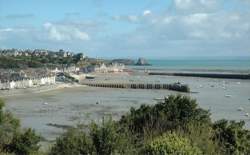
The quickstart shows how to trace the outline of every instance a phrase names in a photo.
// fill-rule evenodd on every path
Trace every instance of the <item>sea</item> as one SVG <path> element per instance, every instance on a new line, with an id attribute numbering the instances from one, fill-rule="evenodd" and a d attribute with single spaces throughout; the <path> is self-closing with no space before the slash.
<path id="1" fill-rule="evenodd" d="M 224 58 L 178 58 L 158 59 L 148 59 L 147 62 L 151 65 L 149 66 L 131 66 L 131 68 L 140 70 L 141 69 L 156 70 L 177 71 L 199 71 L 210 72 L 208 71 L 217 72 L 215 71 L 224 72 L 239 72 L 250 73 L 250 57 L 228 57 Z"/>

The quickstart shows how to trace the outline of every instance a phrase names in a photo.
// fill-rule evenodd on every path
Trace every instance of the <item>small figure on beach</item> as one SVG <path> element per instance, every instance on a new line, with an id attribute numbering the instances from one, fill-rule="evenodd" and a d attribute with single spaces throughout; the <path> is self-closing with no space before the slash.
<path id="1" fill-rule="evenodd" d="M 97 101 L 96 104 L 97 105 L 100 103 Z"/>

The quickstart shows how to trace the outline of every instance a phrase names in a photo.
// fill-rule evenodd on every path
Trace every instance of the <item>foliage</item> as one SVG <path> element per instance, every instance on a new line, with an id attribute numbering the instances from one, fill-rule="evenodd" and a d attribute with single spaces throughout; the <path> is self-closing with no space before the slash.
<path id="1" fill-rule="evenodd" d="M 20 124 L 18 119 L 14 118 L 12 114 L 10 112 L 6 112 L 3 108 L 4 106 L 4 102 L 1 98 L 0 101 L 0 153 L 14 153 L 18 155 L 26 155 L 31 154 L 39 150 L 38 142 L 40 141 L 40 137 L 36 135 L 35 131 L 34 131 L 30 129 L 24 130 L 24 131 L 20 129 Z"/>
<path id="2" fill-rule="evenodd" d="M 95 148 L 96 153 L 99 155 L 108 155 L 114 152 L 117 141 L 119 135 L 117 134 L 116 129 L 114 125 L 111 120 L 104 122 L 104 119 L 103 122 L 102 126 L 98 126 L 97 124 L 93 123 L 91 125 L 90 130 L 90 134 L 93 141 L 93 144 Z"/>
<path id="3" fill-rule="evenodd" d="M 17 154 L 18 155 L 28 155 L 38 151 L 39 147 L 38 142 L 40 141 L 40 137 L 36 135 L 35 131 L 31 129 L 28 129 L 23 132 L 19 133 L 20 132 L 15 133 L 15 134 L 12 141 L 7 147 L 8 152 L 13 152 Z"/>
<path id="4" fill-rule="evenodd" d="M 170 96 L 164 99 L 166 100 L 153 106 L 146 105 L 142 105 L 139 109 L 136 110 L 132 107 L 129 114 L 121 118 L 120 123 L 129 127 L 130 130 L 136 133 L 141 134 L 153 134 L 149 132 L 156 132 L 161 133 L 166 131 L 173 130 L 179 128 L 185 128 L 188 123 L 192 121 L 206 123 L 211 123 L 210 116 L 208 111 L 198 108 L 196 101 L 185 96 L 178 95 L 176 96 Z"/>
<path id="5" fill-rule="evenodd" d="M 70 129 L 64 134 L 61 137 L 57 138 L 55 145 L 52 148 L 50 152 L 50 155 L 77 155 L 79 154 L 84 155 L 91 154 L 89 153 L 93 152 L 92 143 L 90 139 L 81 129 L 77 128 L 75 129 Z"/>
<path id="6" fill-rule="evenodd" d="M 250 131 L 243 128 L 245 123 L 243 121 L 239 122 L 223 120 L 221 120 L 214 123 L 213 127 L 215 131 L 215 139 L 218 140 L 221 146 L 224 150 L 222 151 L 226 154 L 250 154 Z"/>
<path id="7" fill-rule="evenodd" d="M 131 145 L 130 140 L 126 132 L 122 133 L 118 130 L 116 123 L 110 119 L 107 120 L 103 119 L 102 123 L 99 125 L 93 122 L 88 129 L 89 129 L 89 133 L 87 134 L 86 130 L 83 129 L 79 127 L 73 129 L 69 129 L 67 132 L 57 139 L 55 144 L 52 148 L 49 154 L 52 155 L 65 155 L 65 154 L 69 155 L 82 154 L 80 155 L 89 154 L 105 155 L 116 154 L 135 154 L 135 148 Z"/>
<path id="8" fill-rule="evenodd" d="M 196 144 L 197 148 L 198 146 L 203 153 L 204 154 L 221 154 L 221 148 L 218 143 L 218 142 L 213 139 L 214 135 L 214 131 L 211 125 L 211 124 L 206 123 L 202 123 L 192 122 L 187 125 L 186 130 L 182 130 L 182 129 L 175 131 L 179 134 L 184 136 L 190 140 L 193 144 Z"/>
<path id="9" fill-rule="evenodd" d="M 193 146 L 190 141 L 189 139 L 185 138 L 180 136 L 175 133 L 166 133 L 161 136 L 156 138 L 148 144 L 146 146 L 144 152 L 144 154 L 153 155 L 158 155 L 177 154 L 194 155 L 198 155 L 203 153 L 201 151 L 197 146 Z"/>
<path id="10" fill-rule="evenodd" d="M 52 55 L 48 55 L 46 56 L 42 55 L 40 56 L 28 56 L 30 57 L 24 56 L 15 56 L 17 57 L 9 56 L 0 56 L 0 68 L 8 69 L 11 68 L 11 69 L 18 68 L 26 68 L 30 67 L 30 68 L 49 67 L 59 67 L 62 65 L 70 65 L 75 64 L 81 60 L 76 59 L 72 57 L 53 57 Z"/>

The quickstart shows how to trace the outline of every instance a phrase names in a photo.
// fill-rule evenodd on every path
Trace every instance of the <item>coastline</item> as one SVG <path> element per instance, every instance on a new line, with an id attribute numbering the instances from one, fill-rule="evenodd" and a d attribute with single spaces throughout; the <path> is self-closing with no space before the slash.
<path id="1" fill-rule="evenodd" d="M 0 90 L 0 97 L 5 98 L 11 97 L 14 96 L 18 96 L 31 94 L 35 94 L 47 92 L 57 90 L 68 88 L 82 87 L 86 87 L 85 86 L 80 84 L 74 83 L 75 84 L 69 83 L 65 83 L 57 82 L 56 84 L 43 86 L 29 88 L 21 89 L 16 89 L 4 90 Z"/>
<path id="2" fill-rule="evenodd" d="M 15 90 L 11 90 L 5 93 L 6 103 L 6 109 L 10 111 L 20 119 L 24 128 L 33 128 L 47 140 L 52 141 L 62 133 L 64 129 L 49 125 L 47 124 L 58 124 L 62 126 L 73 126 L 78 123 L 88 124 L 92 120 L 99 121 L 107 114 L 111 114 L 113 118 L 119 118 L 124 114 L 128 112 L 131 107 L 138 107 L 143 104 L 152 105 L 158 102 L 157 100 L 169 95 L 183 94 L 182 93 L 173 91 L 165 90 L 128 89 L 90 87 L 78 84 L 58 83 L 56 85 L 44 86 L 43 87 Z M 250 129 L 250 118 L 245 116 L 245 114 L 250 112 L 249 102 L 250 95 L 249 97 L 250 80 L 230 79 L 205 78 L 193 77 L 165 76 L 158 75 L 154 76 L 150 76 L 142 72 L 130 73 L 100 73 L 94 74 L 96 79 L 85 79 L 84 82 L 90 82 L 123 83 L 129 82 L 134 83 L 140 82 L 165 83 L 181 82 L 189 85 L 191 90 L 199 93 L 184 94 L 191 97 L 197 99 L 200 107 L 211 111 L 212 120 L 214 121 L 225 118 L 238 121 L 243 120 L 246 122 L 246 128 Z M 244 111 L 238 111 L 239 107 L 243 107 Z M 1 90 L 0 95 L 2 95 Z"/>

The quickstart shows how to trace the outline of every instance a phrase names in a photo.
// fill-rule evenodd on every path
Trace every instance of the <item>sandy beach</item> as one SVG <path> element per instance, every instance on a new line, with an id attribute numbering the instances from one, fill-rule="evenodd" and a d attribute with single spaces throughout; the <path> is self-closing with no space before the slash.
<path id="1" fill-rule="evenodd" d="M 43 93 L 55 90 L 58 90 L 68 88 L 80 87 L 84 87 L 84 86 L 79 84 L 73 83 L 75 84 L 67 83 L 57 82 L 56 84 L 50 85 L 41 86 L 28 88 L 22 89 L 16 89 L 4 90 L 0 90 L 0 97 L 4 98 L 14 96 L 26 95 L 30 94 Z"/>
<path id="2" fill-rule="evenodd" d="M 59 84 L 57 85 L 46 88 L 22 90 L 12 90 L 23 95 L 13 95 L 11 96 L 5 95 L 4 99 L 6 100 L 6 109 L 14 113 L 21 121 L 22 127 L 29 127 L 33 128 L 47 140 L 52 141 L 64 131 L 63 126 L 73 126 L 80 123 L 87 124 L 93 120 L 99 122 L 104 115 L 112 115 L 113 119 L 118 119 L 124 114 L 128 112 L 131 107 L 137 107 L 143 104 L 153 104 L 158 103 L 156 99 L 173 94 L 180 94 L 179 92 L 164 90 L 116 89 L 118 88 L 102 88 L 64 84 Z M 250 80 L 219 79 L 188 77 L 158 76 L 148 76 L 140 73 L 131 75 L 126 73 L 122 73 L 120 74 L 96 74 L 95 81 L 118 82 L 158 82 L 166 83 L 181 82 L 189 85 L 192 91 L 197 93 L 180 93 L 196 99 L 200 107 L 210 110 L 213 121 L 224 118 L 226 119 L 239 121 L 243 119 L 246 123 L 246 128 L 250 128 L 250 118 L 246 117 L 246 113 L 250 113 L 250 103 L 249 99 L 250 85 Z"/>

